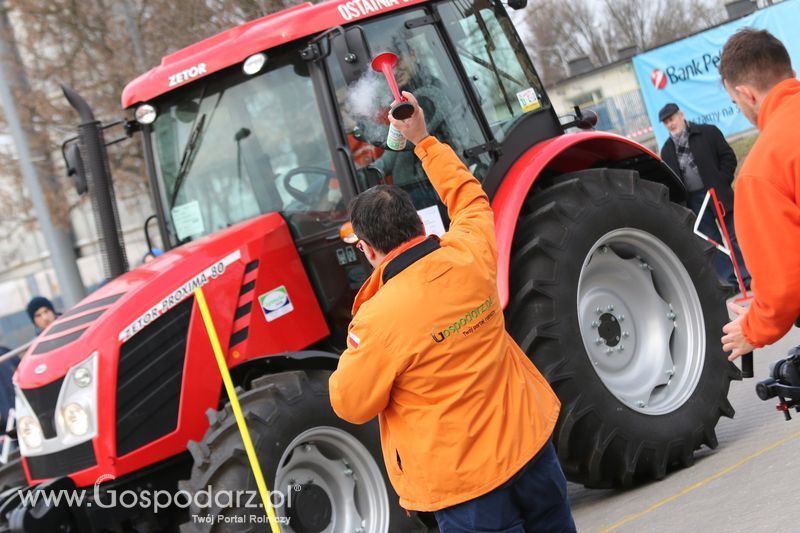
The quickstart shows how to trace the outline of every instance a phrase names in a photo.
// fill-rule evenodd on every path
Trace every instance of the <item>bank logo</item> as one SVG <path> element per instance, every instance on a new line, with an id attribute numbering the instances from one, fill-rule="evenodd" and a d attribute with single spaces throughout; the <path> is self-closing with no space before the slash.
<path id="1" fill-rule="evenodd" d="M 665 88 L 667 84 L 667 76 L 659 69 L 654 69 L 651 74 L 651 81 L 653 85 L 656 89 L 661 90 Z"/>

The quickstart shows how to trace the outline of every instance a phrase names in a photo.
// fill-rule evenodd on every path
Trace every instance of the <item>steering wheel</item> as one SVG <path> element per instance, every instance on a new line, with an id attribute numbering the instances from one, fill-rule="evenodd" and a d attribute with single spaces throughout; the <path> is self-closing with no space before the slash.
<path id="1" fill-rule="evenodd" d="M 318 205 L 328 191 L 328 184 L 335 176 L 334 171 L 320 167 L 308 166 L 300 166 L 289 171 L 285 174 L 283 183 L 286 190 L 290 195 L 303 204 L 310 206 Z M 309 190 L 304 191 L 299 189 L 291 184 L 292 178 L 299 174 L 320 174 L 325 177 L 324 181 L 319 185 L 315 185 L 311 188 L 316 188 L 316 192 L 309 192 Z"/>

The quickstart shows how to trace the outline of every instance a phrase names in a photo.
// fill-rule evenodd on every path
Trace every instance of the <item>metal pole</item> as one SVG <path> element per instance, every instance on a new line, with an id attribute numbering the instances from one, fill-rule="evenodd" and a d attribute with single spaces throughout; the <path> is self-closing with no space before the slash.
<path id="1" fill-rule="evenodd" d="M 28 138 L 22 126 L 17 109 L 17 103 L 11 91 L 9 82 L 7 60 L 11 54 L 6 43 L 6 38 L 0 38 L 0 102 L 4 110 L 9 129 L 16 146 L 20 167 L 26 186 L 30 193 L 35 212 L 50 253 L 50 258 L 58 279 L 64 303 L 67 308 L 71 307 L 85 296 L 85 290 L 79 271 L 69 232 L 53 225 L 50 212 L 33 161 Z M 0 31 L 8 30 L 8 26 L 0 25 Z"/>

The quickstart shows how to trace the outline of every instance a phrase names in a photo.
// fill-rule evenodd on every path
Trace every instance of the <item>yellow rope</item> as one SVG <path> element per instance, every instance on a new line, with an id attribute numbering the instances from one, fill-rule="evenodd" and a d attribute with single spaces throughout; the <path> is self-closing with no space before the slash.
<path id="1" fill-rule="evenodd" d="M 195 294 L 205 326 L 211 342 L 214 353 L 233 411 L 246 451 L 248 459 L 256 481 L 263 504 L 266 509 L 272 533 L 280 533 L 276 516 L 270 499 L 268 490 L 251 439 L 231 378 L 205 298 L 200 287 L 195 289 Z"/>

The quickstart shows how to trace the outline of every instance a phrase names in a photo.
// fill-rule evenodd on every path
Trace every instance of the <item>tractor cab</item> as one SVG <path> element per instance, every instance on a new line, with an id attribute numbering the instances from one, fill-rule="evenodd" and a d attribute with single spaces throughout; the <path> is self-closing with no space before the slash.
<path id="1" fill-rule="evenodd" d="M 444 231 L 448 217 L 410 145 L 400 152 L 386 148 L 387 116 L 392 97 L 384 77 L 370 68 L 372 56 L 389 51 L 398 56 L 395 74 L 400 89 L 414 93 L 424 111 L 430 133 L 452 146 L 489 190 L 497 187 L 508 165 L 496 165 L 503 155 L 511 161 L 532 144 L 563 132 L 509 17 L 498 1 L 421 3 L 412 9 L 394 10 L 264 50 L 254 49 L 244 60 L 206 75 L 206 63 L 173 74 L 168 82 L 179 86 L 135 103 L 136 117 L 142 127 L 153 187 L 157 194 L 163 241 L 171 248 L 265 213 L 278 212 L 285 217 L 333 332 L 342 334 L 349 320 L 349 305 L 370 270 L 353 247 L 338 240 L 339 228 L 348 220 L 347 205 L 354 195 L 377 183 L 393 184 L 407 190 L 430 231 Z M 345 3 L 336 12 L 343 24 L 357 17 Z"/>

